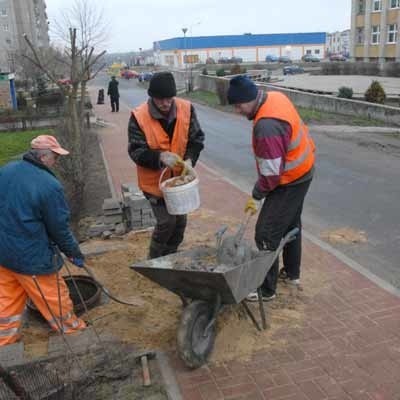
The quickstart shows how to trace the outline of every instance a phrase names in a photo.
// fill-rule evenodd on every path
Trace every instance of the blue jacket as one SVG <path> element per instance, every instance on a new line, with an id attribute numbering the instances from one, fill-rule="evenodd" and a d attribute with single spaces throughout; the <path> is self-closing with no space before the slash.
<path id="1" fill-rule="evenodd" d="M 57 179 L 50 170 L 36 160 L 31 154 L 27 153 L 23 160 L 10 163 L 0 169 L 0 265 L 16 272 L 31 275 L 42 275 L 52 273 L 60 269 L 63 263 L 59 250 L 69 257 L 82 257 L 78 244 L 69 227 L 69 220 L 70 214 L 61 183 Z"/>

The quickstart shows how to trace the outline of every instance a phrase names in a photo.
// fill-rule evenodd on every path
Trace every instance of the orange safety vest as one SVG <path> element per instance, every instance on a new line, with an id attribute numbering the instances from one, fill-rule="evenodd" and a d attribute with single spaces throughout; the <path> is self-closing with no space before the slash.
<path id="1" fill-rule="evenodd" d="M 253 121 L 253 129 L 258 121 L 262 118 L 272 118 L 284 121 L 290 124 L 292 131 L 287 153 L 286 152 L 284 171 L 280 178 L 280 185 L 288 184 L 298 179 L 310 171 L 314 164 L 315 158 L 315 145 L 308 131 L 308 127 L 305 125 L 291 101 L 282 93 L 273 91 L 268 93 L 267 99 L 260 107 Z M 253 149 L 255 152 L 254 134 L 253 132 Z"/>
<path id="2" fill-rule="evenodd" d="M 172 141 L 162 127 L 159 121 L 153 118 L 150 113 L 148 104 L 145 103 L 134 109 L 132 113 L 136 119 L 140 128 L 145 135 L 147 143 L 150 149 L 162 152 L 169 151 L 177 154 L 182 158 L 184 157 L 186 150 L 189 134 L 189 129 L 191 114 L 191 102 L 179 98 L 175 98 L 176 112 L 176 121 Z M 154 170 L 137 165 L 138 184 L 140 189 L 144 192 L 149 193 L 158 197 L 164 197 L 159 188 L 159 182 L 162 170 Z M 180 173 L 179 168 L 173 171 L 174 176 Z"/>

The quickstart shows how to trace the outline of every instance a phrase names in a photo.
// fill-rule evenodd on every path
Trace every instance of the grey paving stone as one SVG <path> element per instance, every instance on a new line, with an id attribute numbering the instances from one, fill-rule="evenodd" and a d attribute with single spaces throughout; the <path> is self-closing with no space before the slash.
<path id="1" fill-rule="evenodd" d="M 24 346 L 23 342 L 18 342 L 16 343 L 0 347 L 0 363 L 3 367 L 7 367 L 17 365 L 22 363 L 25 361 L 24 354 Z"/>
<path id="2" fill-rule="evenodd" d="M 109 210 L 116 209 L 120 208 L 120 203 L 118 199 L 112 198 L 108 198 L 110 199 L 105 199 L 102 206 L 103 210 Z"/>
<path id="3" fill-rule="evenodd" d="M 48 352 L 49 356 L 60 355 L 65 353 L 69 351 L 69 347 L 65 344 L 64 338 L 69 343 L 69 345 L 74 352 L 79 352 L 87 350 L 93 346 L 97 346 L 101 345 L 99 340 L 93 329 L 90 327 L 82 331 L 73 334 L 65 335 L 63 339 L 61 335 L 50 336 L 48 343 Z M 109 341 L 115 339 L 110 335 L 100 335 L 101 341 L 103 342 Z"/>

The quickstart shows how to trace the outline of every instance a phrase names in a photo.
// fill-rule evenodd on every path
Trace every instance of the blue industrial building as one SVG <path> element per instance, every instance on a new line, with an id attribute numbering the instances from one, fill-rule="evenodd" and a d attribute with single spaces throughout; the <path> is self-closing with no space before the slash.
<path id="1" fill-rule="evenodd" d="M 310 32 L 308 33 L 253 34 L 191 37 L 191 36 L 178 37 L 159 41 L 154 43 L 154 49 L 159 58 L 159 63 L 172 66 L 180 66 L 186 63 L 203 62 L 208 58 L 215 59 L 237 57 L 242 58 L 244 62 L 257 62 L 264 61 L 267 55 L 287 56 L 294 60 L 299 59 L 305 54 L 312 54 L 322 58 L 325 56 L 326 36 L 326 32 Z"/>

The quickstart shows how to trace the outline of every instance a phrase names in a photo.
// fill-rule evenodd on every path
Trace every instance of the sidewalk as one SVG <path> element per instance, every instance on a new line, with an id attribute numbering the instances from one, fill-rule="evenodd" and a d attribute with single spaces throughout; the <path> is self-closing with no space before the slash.
<path id="1" fill-rule="evenodd" d="M 212 363 L 192 372 L 172 355 L 170 359 L 184 400 L 273 400 L 277 399 L 294 400 L 395 400 L 400 398 L 400 299 L 384 290 L 320 247 L 305 239 L 303 257 L 303 277 L 304 292 L 300 307 L 304 316 L 301 320 L 289 321 L 278 329 L 267 330 L 261 335 L 269 335 L 275 345 L 238 359 L 216 364 Z M 101 142 L 116 194 L 120 189 L 120 183 L 136 181 L 135 167 L 127 153 L 127 126 L 130 112 L 122 104 L 120 113 L 110 113 L 108 105 L 94 106 L 96 115 L 110 123 L 107 127 L 99 129 Z M 220 217 L 240 221 L 247 196 L 220 176 L 200 163 L 196 168 L 200 176 L 202 209 L 210 210 Z M 214 224 L 189 217 L 190 223 L 188 230 L 193 229 L 213 231 L 218 224 L 216 219 Z M 272 302 L 267 311 L 275 311 Z M 249 238 L 253 234 L 249 228 Z"/>

